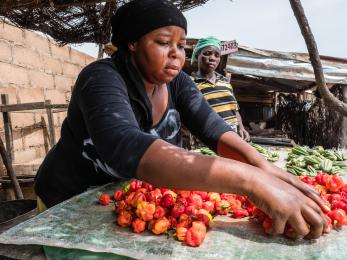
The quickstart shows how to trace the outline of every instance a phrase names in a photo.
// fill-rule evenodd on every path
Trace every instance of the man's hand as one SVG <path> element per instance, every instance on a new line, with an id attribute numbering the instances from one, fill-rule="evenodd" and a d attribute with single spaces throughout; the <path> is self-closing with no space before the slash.
<path id="1" fill-rule="evenodd" d="M 250 140 L 250 136 L 249 134 L 244 127 L 240 127 L 239 134 L 240 136 L 243 140 L 248 141 Z"/>

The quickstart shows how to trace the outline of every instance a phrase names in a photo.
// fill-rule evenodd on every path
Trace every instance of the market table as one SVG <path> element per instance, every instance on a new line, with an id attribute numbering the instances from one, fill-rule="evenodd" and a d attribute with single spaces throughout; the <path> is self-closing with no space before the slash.
<path id="1" fill-rule="evenodd" d="M 35 260 L 46 260 L 47 258 L 44 252 L 43 246 L 35 245 L 14 245 L 0 244 L 0 259 L 3 259 L 3 257 L 6 257 L 10 259 L 22 259 L 28 260 L 26 259 Z"/>
<path id="2" fill-rule="evenodd" d="M 213 221 L 203 244 L 197 248 L 192 248 L 184 245 L 171 237 L 161 236 L 156 236 L 148 232 L 140 234 L 134 234 L 128 229 L 121 228 L 116 225 L 112 206 L 103 207 L 97 204 L 98 195 L 102 192 L 112 194 L 116 188 L 120 188 L 122 184 L 111 184 L 85 192 L 48 210 L 34 218 L 20 224 L 0 235 L 0 255 L 21 259 L 45 259 L 43 247 L 47 256 L 52 259 L 130 259 L 130 257 L 145 259 L 253 259 L 347 259 L 347 226 L 315 241 L 293 241 L 280 236 L 274 238 L 265 236 L 259 224 L 243 220 L 236 220 L 223 216 L 219 216 Z M 286 152 L 281 152 L 280 160 L 277 164 L 282 167 Z"/>
<path id="3" fill-rule="evenodd" d="M 44 245 L 47 255 L 53 259 L 61 259 L 64 255 L 64 259 L 85 259 L 86 255 L 106 259 L 125 259 L 121 256 L 145 259 L 248 259 L 258 258 L 263 259 L 347 259 L 347 228 L 336 231 L 315 241 L 294 241 L 281 237 L 266 237 L 258 224 L 243 220 L 236 220 L 223 216 L 219 216 L 214 220 L 203 244 L 197 248 L 188 247 L 170 237 L 162 236 L 156 236 L 148 232 L 136 235 L 125 228 L 121 228 L 116 225 L 112 206 L 103 207 L 97 204 L 98 194 L 102 192 L 111 193 L 120 185 L 110 184 L 86 192 L 60 204 L 27 221 L 20 224 L 0 235 L 0 243 L 22 245 Z"/>

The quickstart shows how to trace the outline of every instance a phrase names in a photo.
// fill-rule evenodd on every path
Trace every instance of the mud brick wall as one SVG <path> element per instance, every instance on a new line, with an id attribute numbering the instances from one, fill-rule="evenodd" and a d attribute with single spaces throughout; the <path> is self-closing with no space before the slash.
<path id="1" fill-rule="evenodd" d="M 53 41 L 35 32 L 20 29 L 0 21 L 0 94 L 8 94 L 10 104 L 33 102 L 42 102 L 45 100 L 51 100 L 53 104 L 59 104 L 68 103 L 71 95 L 71 90 L 78 74 L 84 66 L 95 60 L 95 58 L 84 53 L 78 51 L 68 46 L 60 47 Z M 25 163 L 42 158 L 45 154 L 44 143 L 44 138 L 42 129 L 29 127 L 37 123 L 41 122 L 41 116 L 44 116 L 47 123 L 47 118 L 46 111 L 42 110 L 34 110 L 36 111 L 16 112 L 10 113 L 13 130 L 14 158 L 14 163 Z M 54 113 L 55 131 L 57 141 L 60 135 L 60 128 L 67 112 Z M 5 143 L 2 114 L 0 115 L 0 133 Z"/>

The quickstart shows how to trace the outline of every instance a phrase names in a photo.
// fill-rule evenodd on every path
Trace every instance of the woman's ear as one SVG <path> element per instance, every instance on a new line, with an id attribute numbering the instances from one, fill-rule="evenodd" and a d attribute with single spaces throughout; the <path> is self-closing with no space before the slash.
<path id="1" fill-rule="evenodd" d="M 132 43 L 130 43 L 128 44 L 128 48 L 130 52 L 135 52 L 136 50 L 136 42 Z"/>

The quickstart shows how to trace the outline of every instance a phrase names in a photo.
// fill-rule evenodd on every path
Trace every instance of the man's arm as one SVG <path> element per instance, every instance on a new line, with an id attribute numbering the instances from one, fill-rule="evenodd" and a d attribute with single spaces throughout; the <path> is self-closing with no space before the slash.
<path id="1" fill-rule="evenodd" d="M 239 127 L 240 129 L 239 128 L 239 133 L 242 139 L 246 141 L 249 141 L 250 140 L 250 136 L 249 134 L 244 127 L 243 123 L 242 122 L 242 118 L 239 112 L 240 111 L 236 111 L 236 116 L 238 120 Z"/>

